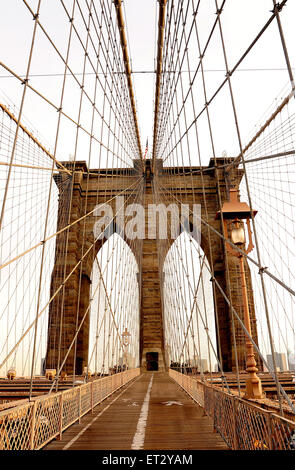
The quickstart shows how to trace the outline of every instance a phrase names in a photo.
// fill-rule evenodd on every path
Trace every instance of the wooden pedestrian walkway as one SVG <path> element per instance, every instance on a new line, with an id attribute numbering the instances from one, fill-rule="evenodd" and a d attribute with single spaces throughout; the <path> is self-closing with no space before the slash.
<path id="1" fill-rule="evenodd" d="M 125 450 L 135 449 L 158 450 L 224 450 L 229 449 L 218 433 L 214 433 L 212 420 L 203 414 L 203 410 L 191 400 L 188 396 L 166 373 L 150 372 L 142 375 L 123 389 L 118 391 L 94 409 L 94 412 L 84 416 L 79 423 L 75 424 L 65 431 L 60 441 L 53 441 L 43 449 L 48 450 Z"/>

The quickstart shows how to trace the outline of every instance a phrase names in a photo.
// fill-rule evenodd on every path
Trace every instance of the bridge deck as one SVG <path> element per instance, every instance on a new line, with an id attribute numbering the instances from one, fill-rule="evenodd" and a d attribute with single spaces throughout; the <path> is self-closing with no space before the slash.
<path id="1" fill-rule="evenodd" d="M 54 441 L 46 446 L 45 450 L 96 450 L 101 449 L 105 450 L 146 449 L 158 450 L 171 449 L 184 450 L 188 449 L 205 450 L 222 450 L 229 449 L 219 435 L 213 431 L 212 419 L 203 415 L 203 410 L 190 399 L 166 373 L 155 372 L 143 374 L 136 380 L 104 401 L 102 405 L 96 407 L 93 412 L 83 417 L 80 424 L 75 424 L 64 433 L 61 441 Z"/>

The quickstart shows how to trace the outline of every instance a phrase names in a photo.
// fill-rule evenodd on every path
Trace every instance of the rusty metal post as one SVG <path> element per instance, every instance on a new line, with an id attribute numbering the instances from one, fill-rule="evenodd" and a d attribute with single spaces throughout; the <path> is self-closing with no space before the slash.
<path id="1" fill-rule="evenodd" d="M 274 450 L 273 439 L 273 424 L 272 413 L 268 412 L 267 411 L 266 419 L 267 431 L 267 435 L 268 449 L 270 450 Z"/>
<path id="2" fill-rule="evenodd" d="M 239 448 L 239 443 L 237 431 L 237 422 L 238 424 L 237 415 L 237 403 L 238 403 L 237 399 L 233 396 L 231 398 L 232 403 L 233 421 L 232 419 L 233 425 L 233 448 L 234 450 L 238 450 Z"/>
<path id="3" fill-rule="evenodd" d="M 81 386 L 79 387 L 78 400 L 78 404 L 79 420 L 79 425 L 81 421 Z"/>
<path id="4" fill-rule="evenodd" d="M 217 425 L 218 424 L 217 421 L 216 411 L 215 400 L 215 393 L 216 393 L 214 389 L 212 387 L 211 389 L 211 415 L 213 419 L 213 423 L 214 429 L 213 427 L 213 432 L 216 433 L 218 432 Z"/>
<path id="5" fill-rule="evenodd" d="M 91 412 L 93 413 L 94 406 L 94 402 L 93 389 L 94 382 L 92 381 L 90 386 L 91 388 Z"/>
<path id="6" fill-rule="evenodd" d="M 61 440 L 62 440 L 63 421 L 63 393 L 61 393 L 60 396 L 60 405 L 59 422 L 59 434 L 58 439 Z"/>
<path id="7" fill-rule="evenodd" d="M 31 427 L 30 440 L 30 450 L 34 450 L 34 445 L 35 431 L 36 417 L 36 413 L 37 403 L 38 402 L 34 401 L 32 413 Z"/>

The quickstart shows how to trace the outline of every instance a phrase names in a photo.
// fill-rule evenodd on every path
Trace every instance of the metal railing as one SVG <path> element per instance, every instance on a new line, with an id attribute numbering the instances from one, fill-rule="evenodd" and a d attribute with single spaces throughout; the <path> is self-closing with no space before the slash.
<path id="1" fill-rule="evenodd" d="M 188 394 L 192 399 L 198 403 L 213 420 L 215 431 L 216 429 L 230 448 L 236 450 L 295 450 L 295 423 L 272 412 L 263 409 L 240 398 L 218 389 L 218 388 L 202 382 L 194 377 L 188 376 L 169 368 L 169 374 Z"/>
<path id="2" fill-rule="evenodd" d="M 129 370 L 102 378 L 55 394 L 38 397 L 31 402 L 0 412 L 0 450 L 37 450 L 43 447 L 54 438 L 61 438 L 63 431 L 77 421 L 80 421 L 81 417 L 93 409 L 97 405 L 117 390 L 140 374 L 140 368 Z"/>

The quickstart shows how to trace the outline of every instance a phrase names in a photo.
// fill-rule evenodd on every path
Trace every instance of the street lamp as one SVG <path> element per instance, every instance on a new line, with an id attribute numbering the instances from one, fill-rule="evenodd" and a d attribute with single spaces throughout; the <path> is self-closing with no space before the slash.
<path id="1" fill-rule="evenodd" d="M 130 339 L 131 335 L 128 331 L 126 327 L 124 331 L 122 334 L 122 342 L 124 347 L 124 351 L 126 367 L 127 369 L 127 350 L 130 343 Z"/>
<path id="2" fill-rule="evenodd" d="M 221 219 L 221 212 L 223 217 L 224 235 L 226 239 L 230 239 L 228 233 L 230 230 L 230 237 L 232 244 L 241 249 L 244 247 L 243 253 L 237 250 L 229 243 L 225 241 L 226 250 L 239 259 L 241 280 L 242 300 L 244 316 L 244 325 L 249 334 L 250 338 L 246 335 L 246 370 L 250 376 L 246 380 L 246 390 L 244 398 L 257 399 L 264 398 L 261 381 L 257 374 L 258 371 L 255 359 L 253 345 L 250 339 L 252 336 L 249 309 L 248 297 L 244 263 L 244 254 L 248 254 L 254 248 L 250 223 L 251 217 L 251 210 L 247 203 L 240 202 L 238 199 L 238 189 L 230 189 L 230 200 L 224 203 L 221 211 L 217 212 L 216 219 Z M 245 248 L 246 238 L 245 229 L 243 219 L 246 221 L 248 236 L 248 246 Z M 255 218 L 257 211 L 252 211 Z"/>

